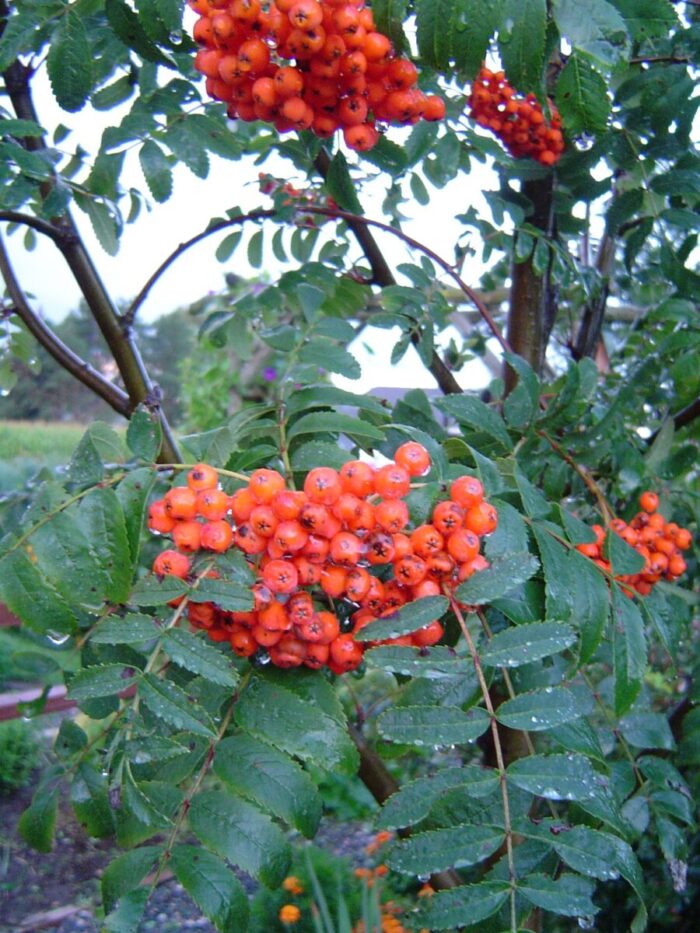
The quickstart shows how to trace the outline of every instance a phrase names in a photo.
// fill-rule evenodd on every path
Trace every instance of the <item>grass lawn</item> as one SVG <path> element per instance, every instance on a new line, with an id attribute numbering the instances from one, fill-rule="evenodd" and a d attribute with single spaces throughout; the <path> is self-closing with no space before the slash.
<path id="1" fill-rule="evenodd" d="M 50 466 L 54 466 L 68 461 L 86 427 L 78 423 L 68 422 L 18 421 L 6 420 L 0 422 L 0 461 L 12 461 L 23 458 L 35 460 Z"/>
<path id="2" fill-rule="evenodd" d="M 68 462 L 85 429 L 84 425 L 72 422 L 53 422 L 1 420 L 0 425 L 0 494 L 22 486 L 24 482 L 43 467 L 55 467 Z"/>

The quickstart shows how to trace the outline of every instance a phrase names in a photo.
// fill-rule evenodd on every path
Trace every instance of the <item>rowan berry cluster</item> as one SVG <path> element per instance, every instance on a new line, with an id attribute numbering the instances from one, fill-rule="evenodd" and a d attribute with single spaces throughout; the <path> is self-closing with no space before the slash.
<path id="1" fill-rule="evenodd" d="M 481 126 L 492 130 L 501 140 L 510 153 L 516 157 L 530 157 L 547 166 L 552 166 L 558 161 L 564 148 L 560 117 L 555 107 L 551 105 L 552 116 L 549 124 L 541 106 L 533 94 L 519 95 L 509 83 L 502 71 L 494 72 L 483 66 L 473 84 L 469 100 L 471 117 Z"/>
<path id="2" fill-rule="evenodd" d="M 646 491 L 640 496 L 640 511 L 629 524 L 618 518 L 613 519 L 610 528 L 645 559 L 645 565 L 641 573 L 616 577 L 628 595 L 634 590 L 641 595 L 648 595 L 656 583 L 663 579 L 671 581 L 683 574 L 687 567 L 681 552 L 689 549 L 692 543 L 692 537 L 690 532 L 674 523 L 668 523 L 657 510 L 660 501 L 654 492 Z M 606 530 L 600 525 L 593 525 L 596 536 L 596 542 L 577 545 L 577 549 L 607 571 L 611 568 L 610 562 L 604 557 L 603 548 Z"/>
<path id="3" fill-rule="evenodd" d="M 435 504 L 431 522 L 411 528 L 407 497 L 413 478 L 426 474 L 431 464 L 427 449 L 414 441 L 399 446 L 394 460 L 379 468 L 360 460 L 349 461 L 338 470 L 317 466 L 306 475 L 302 491 L 288 488 L 283 476 L 273 469 L 254 470 L 247 483 L 230 496 L 219 486 L 217 471 L 207 464 L 198 464 L 187 474 L 187 485 L 174 487 L 149 507 L 148 524 L 151 531 L 171 536 L 175 547 L 159 554 L 152 567 L 155 574 L 188 577 L 192 571 L 191 556 L 201 550 L 219 554 L 235 547 L 244 554 L 257 579 L 251 588 L 255 604 L 251 612 L 228 612 L 210 602 L 188 604 L 187 611 L 191 623 L 217 641 L 229 641 L 235 653 L 246 658 L 264 648 L 273 664 L 282 668 L 303 665 L 316 669 L 326 665 L 337 674 L 352 670 L 360 664 L 365 646 L 376 643 L 353 637 L 375 619 L 389 616 L 408 601 L 452 591 L 458 584 L 489 564 L 480 553 L 481 538 L 497 528 L 496 509 L 484 500 L 482 484 L 474 476 L 461 476 L 450 485 L 449 497 Z M 423 647 L 438 643 L 445 631 L 437 619 L 413 633 L 380 642 Z"/>
<path id="4" fill-rule="evenodd" d="M 417 68 L 407 59 L 396 56 L 390 39 L 376 30 L 371 9 L 364 6 L 364 0 L 277 0 L 267 3 L 256 0 L 187 0 L 200 17 L 194 27 L 194 39 L 202 46 L 195 57 L 195 68 L 207 77 L 206 88 L 208 95 L 227 104 L 229 118 L 247 121 L 262 120 L 273 124 L 278 131 L 310 130 L 321 138 L 328 138 L 341 128 L 348 147 L 362 152 L 371 149 L 380 140 L 376 123 L 414 124 L 420 119 L 438 121 L 446 115 L 444 101 L 436 95 L 426 95 L 417 88 Z"/>

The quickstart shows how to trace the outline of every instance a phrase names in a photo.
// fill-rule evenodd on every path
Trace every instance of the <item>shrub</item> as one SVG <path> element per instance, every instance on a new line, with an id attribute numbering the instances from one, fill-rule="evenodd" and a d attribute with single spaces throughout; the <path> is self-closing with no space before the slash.
<path id="1" fill-rule="evenodd" d="M 7 796 L 29 784 L 31 774 L 39 762 L 39 744 L 32 725 L 21 720 L 17 720 L 4 723 L 0 723 L 0 795 Z"/>

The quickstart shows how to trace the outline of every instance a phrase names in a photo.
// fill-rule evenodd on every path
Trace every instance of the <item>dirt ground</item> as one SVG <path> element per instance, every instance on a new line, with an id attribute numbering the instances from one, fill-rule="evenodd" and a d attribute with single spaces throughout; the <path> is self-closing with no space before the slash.
<path id="1" fill-rule="evenodd" d="M 24 843 L 17 831 L 18 818 L 31 800 L 33 789 L 27 788 L 7 798 L 0 798 L 0 933 L 30 933 L 41 930 L 57 933 L 99 933 L 100 924 L 93 914 L 100 901 L 100 875 L 117 851 L 111 842 L 89 839 L 74 818 L 67 800 L 62 799 L 59 808 L 54 849 L 50 855 L 38 854 Z M 172 933 L 187 930 L 215 933 L 214 927 L 203 917 L 180 885 L 172 878 L 158 886 L 150 900 L 138 933 Z M 364 824 L 324 822 L 315 841 L 338 854 L 347 855 L 359 864 L 363 861 L 364 849 L 373 834 Z M 241 879 L 251 893 L 255 887 L 251 879 L 241 875 Z"/>

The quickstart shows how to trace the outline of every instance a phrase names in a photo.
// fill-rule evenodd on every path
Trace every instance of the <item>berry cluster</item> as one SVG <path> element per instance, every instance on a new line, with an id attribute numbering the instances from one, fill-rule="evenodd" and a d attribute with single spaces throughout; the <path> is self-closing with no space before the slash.
<path id="1" fill-rule="evenodd" d="M 321 138 L 328 138 L 341 128 L 348 148 L 367 152 L 380 140 L 375 122 L 414 124 L 421 118 L 434 121 L 444 118 L 446 108 L 441 97 L 423 94 L 416 86 L 417 70 L 409 60 L 395 56 L 391 41 L 376 29 L 371 10 L 360 0 L 278 0 L 267 3 L 257 0 L 187 0 L 200 17 L 194 27 L 194 38 L 202 47 L 195 56 L 195 68 L 206 76 L 207 94 L 226 103 L 229 117 L 247 121 L 262 120 L 273 124 L 278 131 L 310 130 Z"/>
<path id="2" fill-rule="evenodd" d="M 480 538 L 496 529 L 496 509 L 484 500 L 482 484 L 474 476 L 461 476 L 451 484 L 449 498 L 435 504 L 431 522 L 411 529 L 406 499 L 412 480 L 430 470 L 430 458 L 424 446 L 410 441 L 397 448 L 394 460 L 379 468 L 359 460 L 347 462 L 339 471 L 326 467 L 313 468 L 306 476 L 302 491 L 287 488 L 283 475 L 272 469 L 258 469 L 231 497 L 219 487 L 217 470 L 206 464 L 198 464 L 188 473 L 186 486 L 175 486 L 149 507 L 148 526 L 154 532 L 170 535 L 177 550 L 167 549 L 157 556 L 152 571 L 186 578 L 192 571 L 191 556 L 200 550 L 219 553 L 235 547 L 243 553 L 257 578 L 252 587 L 255 608 L 249 612 L 228 612 L 209 602 L 187 605 L 188 618 L 195 627 L 204 628 L 214 641 L 229 641 L 235 653 L 246 658 L 265 648 L 273 664 L 280 667 L 306 666 L 317 669 L 325 665 L 338 674 L 358 667 L 366 644 L 352 637 L 376 618 L 389 616 L 408 601 L 452 591 L 460 582 L 489 565 L 480 552 Z M 393 643 L 423 647 L 437 643 L 445 631 L 437 619 L 414 633 L 389 640 Z"/>
<path id="3" fill-rule="evenodd" d="M 634 590 L 641 595 L 647 596 L 660 579 L 674 580 L 686 571 L 686 563 L 680 552 L 690 549 L 692 537 L 690 532 L 674 523 L 668 523 L 657 510 L 659 501 L 655 492 L 647 491 L 640 496 L 641 511 L 628 524 L 618 517 L 611 522 L 610 529 L 645 558 L 645 566 L 639 574 L 616 577 L 628 595 Z M 594 524 L 593 529 L 597 538 L 596 542 L 576 545 L 579 551 L 592 559 L 602 568 L 609 572 L 611 566 L 602 553 L 605 536 L 605 528 Z"/>
<path id="4" fill-rule="evenodd" d="M 510 153 L 516 157 L 530 157 L 547 166 L 552 166 L 558 161 L 564 148 L 560 117 L 555 107 L 551 106 L 552 116 L 549 124 L 536 97 L 532 94 L 520 97 L 505 78 L 504 71 L 494 72 L 483 66 L 473 84 L 469 102 L 471 108 L 470 115 L 480 126 L 490 129 L 499 137 Z"/>

